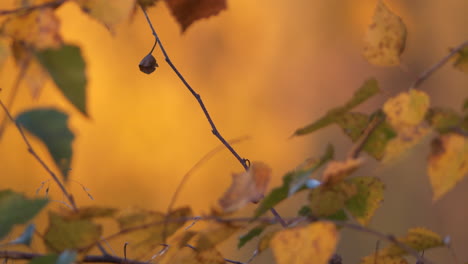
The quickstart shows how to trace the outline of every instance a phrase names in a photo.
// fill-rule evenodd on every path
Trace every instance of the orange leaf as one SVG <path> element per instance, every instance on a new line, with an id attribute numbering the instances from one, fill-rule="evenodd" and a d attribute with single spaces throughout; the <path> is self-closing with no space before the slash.
<path id="1" fill-rule="evenodd" d="M 41 8 L 43 9 L 38 9 L 25 14 L 12 17 L 3 24 L 3 32 L 7 35 L 18 41 L 23 41 L 39 49 L 54 48 L 58 48 L 62 43 L 62 39 L 59 32 L 60 21 L 52 8 Z"/>
<path id="2" fill-rule="evenodd" d="M 278 264 L 326 264 L 335 251 L 338 240 L 338 233 L 334 224 L 326 222 L 316 222 L 304 227 L 284 230 L 278 232 L 271 240 L 270 245 L 273 251 L 276 260 Z"/>
<path id="3" fill-rule="evenodd" d="M 400 55 L 404 50 L 406 38 L 406 27 L 401 18 L 390 11 L 383 2 L 382 0 L 379 0 L 374 13 L 373 20 L 368 29 L 364 41 L 364 52 L 363 54 L 369 63 L 380 66 L 395 66 L 400 64 Z"/>
<path id="4" fill-rule="evenodd" d="M 265 164 L 261 162 L 254 162 L 251 166 L 248 171 L 237 174 L 233 174 L 233 180 L 231 185 L 229 188 L 219 200 L 219 203 L 225 213 L 233 212 L 243 207 L 250 202 L 258 203 L 263 197 L 271 176 L 271 169 Z"/>
<path id="5" fill-rule="evenodd" d="M 197 20 L 210 17 L 211 16 L 216 15 L 221 11 L 227 8 L 226 0 L 165 0 L 170 9 L 172 13 L 182 27 L 182 31 L 185 31 L 191 24 Z"/>
<path id="6" fill-rule="evenodd" d="M 341 181 L 353 172 L 360 167 L 363 161 L 362 159 L 349 159 L 345 161 L 330 161 L 327 166 L 323 173 L 322 178 L 323 184 L 328 185 L 332 185 Z"/>
<path id="7" fill-rule="evenodd" d="M 433 141 L 431 152 L 429 159 L 428 173 L 434 194 L 433 199 L 436 200 L 443 196 L 447 192 L 453 188 L 457 182 L 461 181 L 468 173 L 468 139 L 458 134 L 446 134 L 440 136 Z"/>

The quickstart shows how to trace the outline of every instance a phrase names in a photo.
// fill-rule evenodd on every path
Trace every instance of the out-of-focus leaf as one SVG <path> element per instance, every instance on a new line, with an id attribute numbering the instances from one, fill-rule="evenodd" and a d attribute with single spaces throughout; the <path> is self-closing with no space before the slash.
<path id="1" fill-rule="evenodd" d="M 468 73 L 468 46 L 466 46 L 461 50 L 459 51 L 455 61 L 454 63 L 454 67 L 459 70 L 465 73 Z"/>
<path id="2" fill-rule="evenodd" d="M 131 251 L 133 256 L 137 256 L 137 258 L 143 257 L 164 242 L 165 238 L 168 238 L 184 225 L 186 221 L 180 221 L 181 218 L 187 218 L 192 214 L 190 208 L 184 207 L 173 211 L 166 217 L 163 213 L 150 211 L 138 210 L 131 211 L 120 215 L 117 219 L 121 230 L 125 230 L 135 228 L 141 226 L 145 226 L 144 228 L 130 232 L 127 237 L 130 244 Z M 171 221 L 171 219 L 175 219 L 178 221 Z"/>
<path id="3" fill-rule="evenodd" d="M 11 52 L 7 39 L 3 37 L 0 37 L 0 69 L 2 68 L 4 63 L 9 56 L 10 56 Z"/>
<path id="4" fill-rule="evenodd" d="M 311 174 L 321 167 L 334 157 L 334 150 L 333 146 L 329 144 L 325 152 L 320 159 L 316 160 L 308 160 L 298 168 L 297 168 L 295 173 L 293 174 L 293 178 L 289 188 L 288 196 L 290 196 L 302 189 L 308 180 L 312 180 L 314 179 L 309 179 Z"/>
<path id="5" fill-rule="evenodd" d="M 53 159 L 63 175 L 66 181 L 68 177 L 73 151 L 72 153 L 72 143 L 74 139 L 74 134 L 68 129 L 68 115 L 62 112 L 60 112 L 54 109 L 44 108 L 40 109 L 35 109 L 24 112 L 15 117 L 17 122 L 35 136 L 39 138 L 46 146 Z"/>
<path id="6" fill-rule="evenodd" d="M 76 1 L 83 11 L 88 14 L 95 19 L 105 25 L 108 29 L 112 30 L 118 24 L 124 21 L 129 18 L 133 9 L 135 5 L 135 0 L 76 0 Z"/>
<path id="7" fill-rule="evenodd" d="M 327 217 L 332 215 L 344 208 L 345 202 L 358 193 L 355 183 L 342 182 L 331 186 L 325 186 L 323 185 L 318 188 L 311 190 L 309 194 L 309 206 L 313 215 L 317 217 Z"/>
<path id="8" fill-rule="evenodd" d="M 260 253 L 269 248 L 270 248 L 270 243 L 272 239 L 279 230 L 275 231 L 271 231 L 267 233 L 261 237 L 258 243 L 257 248 L 258 253 Z"/>
<path id="9" fill-rule="evenodd" d="M 232 184 L 219 200 L 219 203 L 224 212 L 229 213 L 236 211 L 251 202 L 258 203 L 264 196 L 264 192 L 265 192 L 271 176 L 271 168 L 262 162 L 253 162 L 248 171 L 237 174 L 233 174 Z"/>
<path id="10" fill-rule="evenodd" d="M 358 158 L 359 159 L 348 159 L 345 161 L 332 161 L 328 162 L 327 166 L 324 171 L 322 177 L 322 184 L 327 185 L 333 185 L 342 181 L 356 170 L 362 165 L 363 160 Z"/>
<path id="11" fill-rule="evenodd" d="M 83 248 L 91 245 L 99 240 L 102 234 L 102 227 L 88 219 L 81 220 L 77 219 L 65 219 L 60 215 L 49 211 L 49 225 L 44 235 L 44 239 L 47 246 L 51 251 L 61 252 L 67 249 L 72 249 Z"/>
<path id="12" fill-rule="evenodd" d="M 30 223 L 19 237 L 9 242 L 8 244 L 21 244 L 25 245 L 30 246 L 35 229 L 35 225 Z"/>
<path id="13" fill-rule="evenodd" d="M 166 3 L 171 11 L 173 15 L 181 26 L 182 31 L 184 31 L 194 22 L 198 20 L 210 17 L 216 15 L 223 10 L 227 8 L 226 0 L 166 0 Z"/>
<path id="14" fill-rule="evenodd" d="M 426 115 L 426 119 L 432 127 L 440 133 L 446 133 L 460 126 L 462 122 L 462 118 L 454 110 L 446 108 L 431 108 Z"/>
<path id="15" fill-rule="evenodd" d="M 59 255 L 55 264 L 71 264 L 75 262 L 77 256 L 77 252 L 75 251 L 69 250 L 65 250 Z"/>
<path id="16" fill-rule="evenodd" d="M 401 18 L 388 9 L 382 0 L 378 0 L 372 21 L 367 30 L 364 40 L 364 50 L 363 54 L 369 63 L 380 66 L 396 66 L 400 64 L 400 56 L 404 49 L 406 38 L 406 27 Z"/>
<path id="17" fill-rule="evenodd" d="M 379 264 L 408 264 L 407 260 L 405 258 L 398 256 L 375 256 L 375 254 L 373 255 L 367 256 L 363 258 L 362 259 L 360 263 L 361 264 L 374 264 L 378 263 Z"/>
<path id="18" fill-rule="evenodd" d="M 417 251 L 422 251 L 433 248 L 440 247 L 444 246 L 443 239 L 439 235 L 432 231 L 426 228 L 417 227 L 419 228 L 413 228 L 408 230 L 408 234 L 405 236 L 396 238 L 398 241 L 403 243 L 407 246 Z M 409 254 L 405 250 L 394 244 L 392 244 L 378 251 L 378 256 L 403 256 Z"/>
<path id="19" fill-rule="evenodd" d="M 218 223 L 210 225 L 210 227 L 199 232 L 194 236 L 190 242 L 190 244 L 195 246 L 196 249 L 201 251 L 213 248 L 230 237 L 236 232 L 240 230 L 241 226 L 238 226 L 227 223 Z"/>
<path id="20" fill-rule="evenodd" d="M 101 207 L 95 206 L 92 206 L 88 207 L 80 207 L 78 211 L 69 211 L 63 215 L 65 218 L 70 219 L 79 219 L 83 220 L 86 219 L 90 219 L 102 217 L 110 217 L 114 216 L 117 212 L 117 208 Z"/>
<path id="21" fill-rule="evenodd" d="M 392 128 L 386 121 L 384 121 L 374 129 L 367 139 L 363 147 L 364 151 L 373 157 L 378 160 L 382 159 L 384 155 L 386 146 L 389 141 L 396 136 L 396 132 Z M 349 112 L 342 115 L 336 122 L 351 139 L 355 143 L 361 136 L 370 123 L 373 118 L 384 118 L 382 113 L 377 112 L 377 113 L 370 117 L 365 114 L 353 112 Z"/>
<path id="22" fill-rule="evenodd" d="M 394 128 L 398 131 L 407 127 L 408 126 L 416 126 L 420 124 L 424 119 L 429 108 L 430 102 L 429 96 L 425 92 L 414 89 L 408 92 L 403 92 L 385 102 L 383 109 L 387 117 L 387 119 L 392 126 Z"/>
<path id="23" fill-rule="evenodd" d="M 29 199 L 18 193 L 14 192 L 10 190 L 0 190 L 0 240 L 4 238 L 11 230 L 14 225 L 19 224 L 23 224 L 30 220 L 47 204 L 48 200 L 46 199 Z"/>
<path id="24" fill-rule="evenodd" d="M 385 149 L 385 153 L 382 162 L 386 164 L 392 163 L 402 159 L 408 155 L 409 151 L 423 141 L 429 135 L 430 129 L 422 124 L 421 126 L 409 127 L 407 129 L 399 131 L 399 134 L 388 142 Z"/>
<path id="25" fill-rule="evenodd" d="M 335 226 L 331 223 L 325 222 L 316 222 L 304 227 L 283 230 L 276 233 L 270 242 L 277 264 L 300 264 L 311 263 L 311 259 L 315 264 L 327 264 L 335 251 L 338 240 L 338 233 Z"/>
<path id="26" fill-rule="evenodd" d="M 248 231 L 247 233 L 239 237 L 238 247 L 239 249 L 242 247 L 248 242 L 254 238 L 258 236 L 264 231 L 267 226 L 268 225 L 258 225 Z"/>
<path id="27" fill-rule="evenodd" d="M 23 14 L 10 17 L 3 25 L 3 33 L 17 41 L 22 41 L 38 49 L 55 48 L 59 48 L 63 42 L 60 33 L 60 22 L 53 9 L 51 8 L 41 8 L 30 12 Z"/>
<path id="28" fill-rule="evenodd" d="M 157 5 L 155 4 L 159 2 L 159 0 L 138 0 L 138 4 L 142 6 L 144 8 L 150 7 L 155 5 Z"/>
<path id="29" fill-rule="evenodd" d="M 28 263 L 31 264 L 55 264 L 58 258 L 58 255 L 56 254 L 50 254 L 39 257 L 34 258 Z"/>
<path id="30" fill-rule="evenodd" d="M 49 73 L 58 88 L 71 103 L 81 112 L 86 116 L 88 115 L 86 107 L 86 86 L 87 82 L 86 73 L 86 66 L 79 47 L 70 45 L 65 45 L 58 49 L 48 49 L 40 51 L 35 54 L 40 63 Z"/>
<path id="31" fill-rule="evenodd" d="M 212 248 L 205 250 L 199 250 L 190 248 L 186 246 L 179 249 L 169 248 L 168 252 L 163 255 L 161 261 L 158 262 L 158 264 L 225 264 L 226 262 L 222 255 L 216 248 Z"/>
<path id="32" fill-rule="evenodd" d="M 433 191 L 433 200 L 438 200 L 451 189 L 468 174 L 468 139 L 460 135 L 453 133 L 445 134 L 433 140 L 431 147 L 431 153 L 429 157 L 428 171 L 429 177 Z"/>
<path id="33" fill-rule="evenodd" d="M 279 203 L 288 197 L 289 187 L 292 181 L 294 176 L 294 172 L 288 172 L 283 178 L 283 182 L 282 186 L 276 188 L 271 191 L 262 201 L 255 211 L 254 217 L 258 217 L 260 216 Z"/>
<path id="34" fill-rule="evenodd" d="M 33 52 L 23 43 L 16 41 L 12 43 L 12 50 L 16 63 L 20 70 L 24 71 L 23 79 L 29 88 L 32 98 L 37 99 L 39 96 L 45 83 L 50 77 L 46 70 L 44 69 L 35 56 L 33 56 Z"/>
<path id="35" fill-rule="evenodd" d="M 363 225 L 367 225 L 377 209 L 379 208 L 383 200 L 383 192 L 385 187 L 383 183 L 380 179 L 373 177 L 356 177 L 349 180 L 349 182 L 353 183 L 357 188 L 357 193 L 345 202 L 346 207 L 348 211 L 352 214 L 357 221 Z"/>
<path id="36" fill-rule="evenodd" d="M 402 157 L 402 155 L 420 142 L 430 131 L 423 122 L 430 105 L 428 94 L 414 89 L 410 91 L 401 93 L 390 99 L 384 104 L 383 109 L 391 126 L 397 131 L 397 137 L 390 140 L 386 146 L 383 162 L 388 163 Z"/>
<path id="37" fill-rule="evenodd" d="M 343 106 L 334 108 L 328 111 L 327 114 L 318 120 L 306 126 L 295 131 L 294 136 L 296 136 L 308 134 L 318 130 L 336 122 L 336 120 L 342 116 L 345 113 L 351 110 L 357 106 L 361 104 L 373 96 L 380 92 L 377 81 L 374 79 L 369 79 L 356 91 L 351 99 L 345 104 Z"/>

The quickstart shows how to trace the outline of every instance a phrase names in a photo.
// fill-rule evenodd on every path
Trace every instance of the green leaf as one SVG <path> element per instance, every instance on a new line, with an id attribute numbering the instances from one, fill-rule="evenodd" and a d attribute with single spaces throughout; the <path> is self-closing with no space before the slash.
<path id="1" fill-rule="evenodd" d="M 377 81 L 374 79 L 369 79 L 356 91 L 351 99 L 345 104 L 343 106 L 334 108 L 328 111 L 326 115 L 318 120 L 306 126 L 295 131 L 294 136 L 296 136 L 308 134 L 318 130 L 336 122 L 337 118 L 341 117 L 342 115 L 351 110 L 357 106 L 361 104 L 373 96 L 380 92 Z"/>
<path id="2" fill-rule="evenodd" d="M 357 192 L 357 188 L 354 183 L 342 182 L 332 186 L 325 186 L 323 185 L 318 188 L 311 190 L 308 197 L 310 202 L 309 205 L 313 215 L 317 217 L 325 217 L 333 215 L 337 213 L 345 207 L 345 202 L 355 195 Z"/>
<path id="3" fill-rule="evenodd" d="M 86 116 L 88 116 L 86 108 L 86 86 L 87 82 L 85 70 L 86 66 L 79 47 L 70 45 L 65 45 L 58 49 L 48 49 L 36 52 L 36 56 L 43 67 L 47 70 L 59 89 L 70 102 L 80 111 Z"/>
<path id="4" fill-rule="evenodd" d="M 2 190 L 0 193 L 0 240 L 4 238 L 11 230 L 14 225 L 19 224 L 23 224 L 30 220 L 47 204 L 48 200 L 46 199 L 27 199 L 22 195 L 18 193 L 14 192 L 10 190 Z"/>
<path id="5" fill-rule="evenodd" d="M 265 197 L 257 208 L 255 212 L 254 217 L 259 217 L 273 207 L 288 197 L 298 192 L 306 189 L 305 184 L 309 176 L 309 175 L 332 159 L 334 155 L 334 150 L 332 145 L 328 145 L 326 150 L 323 156 L 317 161 L 311 162 L 307 162 L 303 166 L 304 168 L 289 172 L 283 176 L 283 185 L 274 189 Z"/>
<path id="6" fill-rule="evenodd" d="M 428 249 L 439 247 L 443 247 L 445 245 L 441 236 L 434 232 L 426 228 L 417 227 L 419 228 L 412 228 L 408 230 L 408 234 L 405 236 L 396 238 L 398 241 L 413 249 L 417 251 L 424 251 Z M 384 248 L 379 251 L 379 256 L 402 256 L 409 254 L 405 250 L 394 244 L 391 244 Z"/>
<path id="7" fill-rule="evenodd" d="M 305 162 L 308 164 L 303 165 L 303 168 L 299 169 L 295 172 L 291 183 L 289 189 L 288 196 L 290 196 L 297 192 L 297 191 L 302 190 L 307 181 L 310 177 L 310 175 L 329 161 L 334 158 L 334 150 L 333 146 L 329 144 L 325 152 L 319 160 L 314 160 Z"/>
<path id="8" fill-rule="evenodd" d="M 31 264 L 55 264 L 58 258 L 58 255 L 56 254 L 50 254 L 39 257 L 34 258 L 28 263 Z"/>
<path id="9" fill-rule="evenodd" d="M 381 160 L 385 154 L 385 150 L 387 143 L 397 135 L 393 129 L 388 122 L 384 121 L 374 129 L 367 139 L 363 147 L 364 151 L 376 159 Z M 368 115 L 360 113 L 350 112 L 344 114 L 339 118 L 337 120 L 337 124 L 343 129 L 344 133 L 348 135 L 351 138 L 352 142 L 356 142 L 361 136 L 370 123 L 373 118 L 385 118 L 381 111 L 378 111 L 369 117 Z"/>
<path id="10" fill-rule="evenodd" d="M 17 244 L 21 244 L 25 245 L 30 246 L 35 229 L 35 225 L 33 224 L 29 224 L 26 228 L 24 232 L 17 238 L 12 241 L 11 240 L 8 244 L 12 245 Z"/>
<path id="11" fill-rule="evenodd" d="M 239 249 L 244 246 L 244 245 L 255 237 L 259 236 L 264 230 L 267 226 L 268 225 L 258 225 L 250 230 L 249 232 L 243 235 L 239 238 L 238 246 L 238 250 Z"/>
<path id="12" fill-rule="evenodd" d="M 350 213 L 354 216 L 357 221 L 363 225 L 367 225 L 371 218 L 375 212 L 380 206 L 383 200 L 384 185 L 380 179 L 373 177 L 356 177 L 349 180 L 349 182 L 354 183 L 357 188 L 357 194 L 352 197 L 346 201 L 346 207 Z"/>
<path id="13" fill-rule="evenodd" d="M 91 245 L 99 240 L 102 234 L 102 226 L 98 225 L 87 219 L 83 220 L 71 219 L 67 219 L 60 215 L 53 212 L 49 212 L 49 225 L 45 233 L 44 238 L 46 244 L 49 249 L 53 251 L 60 252 L 69 249 L 74 249 L 83 248 Z"/>
<path id="14" fill-rule="evenodd" d="M 440 133 L 446 133 L 451 131 L 455 128 L 459 127 L 462 121 L 462 119 L 454 110 L 446 108 L 438 108 L 436 107 L 429 110 L 426 115 L 426 119 L 432 127 Z"/>
<path id="15" fill-rule="evenodd" d="M 54 109 L 46 108 L 42 108 L 40 109 L 35 109 L 24 112 L 20 114 L 16 117 L 16 122 L 17 122 L 31 133 L 37 137 L 45 144 L 55 163 L 60 170 L 65 180 L 67 180 L 72 156 L 72 142 L 74 138 L 74 134 L 69 129 L 67 125 L 68 115 L 62 112 L 60 112 Z"/>
<path id="16" fill-rule="evenodd" d="M 254 216 L 255 218 L 260 216 L 262 215 L 270 209 L 288 197 L 289 189 L 289 187 L 294 177 L 294 172 L 288 172 L 283 178 L 283 182 L 282 186 L 276 188 L 271 191 L 262 201 L 255 211 Z"/>
<path id="17" fill-rule="evenodd" d="M 458 57 L 457 55 L 456 60 L 454 63 L 454 67 L 459 70 L 465 73 L 468 73 L 468 46 L 465 46 L 463 49 L 458 52 Z"/>

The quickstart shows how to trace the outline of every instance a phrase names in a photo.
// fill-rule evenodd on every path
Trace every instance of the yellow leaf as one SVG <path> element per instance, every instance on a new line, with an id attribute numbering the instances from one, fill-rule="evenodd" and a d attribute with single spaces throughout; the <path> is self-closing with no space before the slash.
<path id="1" fill-rule="evenodd" d="M 349 159 L 345 161 L 330 161 L 324 171 L 322 177 L 322 181 L 324 185 L 333 185 L 340 182 L 360 167 L 363 161 L 362 159 Z"/>
<path id="2" fill-rule="evenodd" d="M 127 19 L 130 15 L 135 5 L 135 0 L 76 0 L 76 1 L 83 11 L 87 13 L 92 17 L 96 19 L 107 27 L 112 30 L 113 27 Z"/>
<path id="3" fill-rule="evenodd" d="M 258 203 L 263 197 L 271 176 L 271 169 L 265 164 L 261 162 L 253 162 L 248 171 L 237 174 L 233 174 L 233 180 L 231 185 L 229 188 L 219 200 L 219 203 L 224 212 L 228 213 L 236 211 L 251 202 Z"/>
<path id="4" fill-rule="evenodd" d="M 17 41 L 22 41 L 38 49 L 55 48 L 59 48 L 63 42 L 59 32 L 60 22 L 58 18 L 55 14 L 53 8 L 41 8 L 22 15 L 15 16 L 6 21 L 3 26 L 3 32 Z"/>
<path id="5" fill-rule="evenodd" d="M 429 108 L 430 102 L 428 95 L 421 91 L 413 89 L 408 92 L 403 92 L 392 98 L 391 98 L 384 104 L 383 109 L 391 126 L 397 131 L 397 136 L 388 142 L 385 151 L 383 162 L 387 163 L 401 157 L 406 152 L 417 144 L 429 133 L 430 129 L 423 124 L 424 119 Z"/>
<path id="6" fill-rule="evenodd" d="M 437 200 L 450 190 L 468 174 L 468 139 L 458 134 L 444 134 L 435 139 L 432 143 L 431 153 L 429 157 L 428 173 L 434 194 L 432 199 Z"/>
<path id="7" fill-rule="evenodd" d="M 383 163 L 387 163 L 394 162 L 401 159 L 405 157 L 409 150 L 410 150 L 421 142 L 428 135 L 431 130 L 425 125 L 419 125 L 421 126 L 409 127 L 400 130 L 397 136 L 389 141 L 386 146 L 384 156 L 382 160 Z"/>
<path id="8" fill-rule="evenodd" d="M 349 180 L 356 185 L 357 189 L 357 194 L 349 199 L 346 203 L 346 207 L 356 220 L 363 225 L 367 225 L 377 209 L 379 208 L 383 200 L 384 185 L 382 181 L 375 177 L 356 177 Z"/>
<path id="9" fill-rule="evenodd" d="M 408 264 L 408 262 L 404 258 L 397 256 L 379 256 L 372 255 L 364 257 L 361 261 L 360 264 Z"/>
<path id="10" fill-rule="evenodd" d="M 338 233 L 334 224 L 326 222 L 316 222 L 304 227 L 303 227 L 279 231 L 272 239 L 270 243 L 272 249 L 277 263 L 282 264 L 327 264 L 329 260 L 335 251 L 338 239 Z"/>
<path id="11" fill-rule="evenodd" d="M 382 0 L 379 0 L 375 10 L 372 23 L 369 26 L 364 39 L 364 50 L 363 54 L 369 63 L 380 66 L 395 66 L 400 64 L 400 55 L 404 50 L 406 38 L 406 27 L 401 18 L 389 10 L 383 2 Z"/>
<path id="12" fill-rule="evenodd" d="M 438 234 L 428 229 L 419 227 L 417 228 L 413 228 L 408 230 L 408 234 L 406 236 L 397 238 L 397 240 L 409 247 L 417 251 L 423 251 L 431 248 L 443 246 L 444 244 L 442 238 Z M 378 252 L 379 256 L 402 256 L 409 254 L 405 250 L 394 244 L 392 244 Z"/>
<path id="13" fill-rule="evenodd" d="M 424 119 L 427 112 L 429 108 L 430 102 L 429 96 L 425 92 L 418 90 L 413 89 L 408 92 L 403 92 L 394 97 L 390 99 L 384 104 L 383 109 L 387 117 L 387 119 L 394 129 L 399 130 L 408 126 L 415 126 L 421 123 Z"/>
<path id="14" fill-rule="evenodd" d="M 235 232 L 239 231 L 241 227 L 226 223 L 215 223 L 210 225 L 207 229 L 200 231 L 190 242 L 191 245 L 194 245 L 197 250 L 202 250 L 209 249 L 214 247 L 218 244 L 224 241 L 234 234 Z"/>
<path id="15" fill-rule="evenodd" d="M 258 243 L 257 247 L 258 253 L 260 253 L 269 248 L 272 239 L 278 231 L 272 231 L 265 234 L 265 235 L 261 237 Z"/>

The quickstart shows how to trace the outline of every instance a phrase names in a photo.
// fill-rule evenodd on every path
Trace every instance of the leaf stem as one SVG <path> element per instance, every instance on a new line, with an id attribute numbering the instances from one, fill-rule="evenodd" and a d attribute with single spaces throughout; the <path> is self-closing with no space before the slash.
<path id="1" fill-rule="evenodd" d="M 28 152 L 34 157 L 47 172 L 52 178 L 56 183 L 69 202 L 71 206 L 74 211 L 77 211 L 78 209 L 72 196 L 68 192 L 65 187 L 54 172 L 50 169 L 47 165 L 40 157 L 34 149 L 25 135 L 25 134 L 22 128 L 18 122 L 16 122 L 5 105 L 1 99 L 0 101 L 0 105 L 10 120 L 14 123 L 27 147 Z"/>

